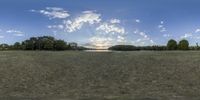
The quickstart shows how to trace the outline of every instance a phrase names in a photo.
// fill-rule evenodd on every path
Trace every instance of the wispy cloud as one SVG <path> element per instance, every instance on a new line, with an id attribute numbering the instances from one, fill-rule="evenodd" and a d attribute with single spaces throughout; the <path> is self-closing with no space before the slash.
<path id="1" fill-rule="evenodd" d="M 64 21 L 65 31 L 69 32 L 73 32 L 77 30 L 80 30 L 84 24 L 87 24 L 92 25 L 96 23 L 99 23 L 101 20 L 101 14 L 96 13 L 93 11 L 84 11 L 80 16 L 75 18 L 76 19 L 70 20 L 66 20 Z"/>
<path id="2" fill-rule="evenodd" d="M 100 25 L 100 26 L 96 28 L 97 31 L 101 31 L 105 33 L 109 33 L 114 34 L 116 33 L 125 34 L 125 29 L 122 27 L 116 26 L 115 24 L 107 23 L 106 22 Z"/>
<path id="3" fill-rule="evenodd" d="M 16 33 L 21 34 L 24 33 L 18 30 L 8 30 L 5 32 L 10 33 Z"/>
<path id="4" fill-rule="evenodd" d="M 138 29 L 133 32 L 135 35 L 139 35 L 140 37 L 136 40 L 131 42 L 135 45 L 152 45 L 156 42 L 152 41 L 154 40 L 152 39 L 147 35 L 148 34 L 142 31 L 139 31 Z"/>
<path id="5" fill-rule="evenodd" d="M 1 36 L 0 34 L 0 39 L 2 39 L 6 37 L 2 35 Z"/>
<path id="6" fill-rule="evenodd" d="M 187 33 L 185 34 L 183 35 L 185 36 L 181 36 L 181 39 L 184 39 L 192 37 L 194 35 L 191 33 Z"/>
<path id="7" fill-rule="evenodd" d="M 164 21 L 160 21 L 160 25 L 159 23 L 158 28 L 159 29 L 161 33 L 168 31 L 167 30 L 164 24 Z"/>
<path id="8" fill-rule="evenodd" d="M 195 32 L 195 33 L 199 33 L 200 31 L 200 29 L 196 29 Z"/>
<path id="9" fill-rule="evenodd" d="M 124 44 L 126 41 L 125 35 L 126 33 L 125 28 L 120 25 L 120 20 L 115 20 L 111 19 L 110 21 L 104 22 L 99 23 L 99 26 L 97 26 L 95 32 L 96 30 L 96 34 L 94 34 L 94 36 L 90 38 L 91 45 L 92 44 L 100 45 L 102 44 L 108 47 L 112 45 L 119 44 Z"/>
<path id="10" fill-rule="evenodd" d="M 136 19 L 135 21 L 136 23 L 140 23 L 141 22 L 140 19 Z"/>
<path id="11" fill-rule="evenodd" d="M 18 30 L 8 30 L 5 32 L 10 33 L 11 33 L 15 36 L 24 36 L 24 32 L 22 32 Z"/>
<path id="12" fill-rule="evenodd" d="M 55 7 L 46 7 L 45 9 L 41 10 L 31 10 L 31 12 L 35 12 L 40 13 L 48 17 L 50 18 L 48 19 L 56 19 L 54 18 L 63 19 L 68 17 L 71 15 L 67 12 L 69 11 L 64 10 L 63 8 Z"/>
<path id="13" fill-rule="evenodd" d="M 118 19 L 112 19 L 111 18 L 110 23 L 115 24 L 120 23 L 122 22 Z"/>
<path id="14" fill-rule="evenodd" d="M 170 34 L 163 34 L 163 37 L 168 38 L 173 36 Z"/>

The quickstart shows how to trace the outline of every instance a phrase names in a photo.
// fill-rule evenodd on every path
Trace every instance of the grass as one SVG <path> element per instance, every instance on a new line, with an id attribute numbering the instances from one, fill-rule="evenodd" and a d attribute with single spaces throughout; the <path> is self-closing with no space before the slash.
<path id="1" fill-rule="evenodd" d="M 56 52 L 38 51 L 2 51 L 0 54 L 0 99 L 5 100 L 27 100 L 27 98 L 36 98 L 36 100 L 108 100 L 189 100 L 199 100 L 200 92 L 200 52 L 190 51 L 146 51 L 124 52 L 105 52 L 105 53 L 69 51 Z"/>

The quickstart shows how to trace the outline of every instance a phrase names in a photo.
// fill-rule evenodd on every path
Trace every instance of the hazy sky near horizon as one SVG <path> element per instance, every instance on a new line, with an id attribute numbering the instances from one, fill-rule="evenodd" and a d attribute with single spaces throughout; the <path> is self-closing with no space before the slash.
<path id="1" fill-rule="evenodd" d="M 191 44 L 195 45 L 196 42 L 200 42 L 200 0 L 0 0 L 0 43 L 6 43 L 11 44 L 17 41 L 21 41 L 33 36 L 41 36 L 48 35 L 56 37 L 54 38 L 62 39 L 69 42 L 76 42 L 82 45 L 95 47 L 96 46 L 104 46 L 106 47 L 111 45 L 122 44 L 130 44 L 139 46 L 148 45 L 162 45 L 166 44 L 167 40 L 172 38 L 178 41 L 184 38 L 189 40 Z"/>

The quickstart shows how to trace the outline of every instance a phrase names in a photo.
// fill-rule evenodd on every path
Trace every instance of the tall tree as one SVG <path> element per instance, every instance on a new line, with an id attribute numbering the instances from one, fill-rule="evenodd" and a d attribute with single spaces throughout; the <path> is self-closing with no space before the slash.
<path id="1" fill-rule="evenodd" d="M 13 45 L 13 49 L 16 50 L 20 50 L 21 48 L 21 44 L 18 42 L 17 42 Z"/>
<path id="2" fill-rule="evenodd" d="M 180 41 L 178 45 L 178 49 L 181 50 L 188 50 L 189 48 L 189 42 L 186 40 L 184 39 Z"/>
<path id="3" fill-rule="evenodd" d="M 57 50 L 66 50 L 68 47 L 65 41 L 61 40 L 56 40 L 54 43 L 54 49 Z"/>
<path id="4" fill-rule="evenodd" d="M 177 42 L 174 40 L 172 39 L 168 41 L 167 45 L 167 49 L 170 50 L 176 50 L 177 48 Z"/>
<path id="5" fill-rule="evenodd" d="M 42 40 L 43 49 L 46 50 L 53 50 L 54 48 L 54 43 L 55 39 L 53 37 L 45 36 L 44 36 Z"/>

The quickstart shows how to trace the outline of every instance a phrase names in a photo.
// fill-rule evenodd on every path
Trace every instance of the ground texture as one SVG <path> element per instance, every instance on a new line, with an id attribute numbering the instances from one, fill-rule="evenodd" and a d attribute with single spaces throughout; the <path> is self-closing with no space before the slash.
<path id="1" fill-rule="evenodd" d="M 160 52 L 148 51 L 126 52 L 106 52 L 102 53 L 98 52 L 81 52 L 67 51 L 63 52 L 29 51 L 9 51 L 3 52 L 0 52 L 0 100 L 200 100 L 200 52 L 188 51 L 182 51 Z"/>

